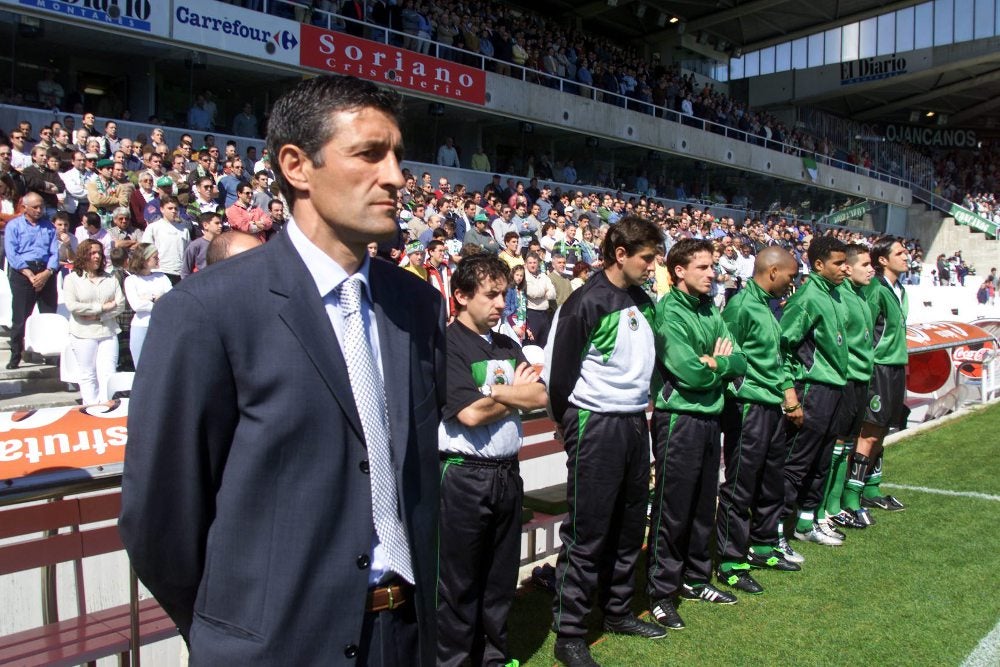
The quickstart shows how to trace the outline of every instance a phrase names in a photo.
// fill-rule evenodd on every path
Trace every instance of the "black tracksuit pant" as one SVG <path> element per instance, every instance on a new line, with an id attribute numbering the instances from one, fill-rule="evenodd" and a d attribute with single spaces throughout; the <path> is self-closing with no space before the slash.
<path id="1" fill-rule="evenodd" d="M 779 405 L 775 405 L 727 400 L 722 414 L 723 454 L 725 469 L 725 481 L 720 485 L 716 523 L 717 560 L 721 563 L 744 563 L 749 546 L 776 546 L 779 517 L 784 503 L 784 463 L 787 452 L 785 434 L 786 420 Z"/>
<path id="2" fill-rule="evenodd" d="M 507 644 L 507 618 L 516 592 L 519 563 L 523 485 L 517 459 L 491 460 L 454 456 L 443 459 L 440 495 L 438 602 L 437 610 L 438 636 L 437 664 L 444 666 L 461 665 L 470 660 L 473 665 L 505 665 L 509 660 Z"/>
<path id="3" fill-rule="evenodd" d="M 560 637 L 582 638 L 586 631 L 585 619 L 595 598 L 605 616 L 615 618 L 632 614 L 631 602 L 635 587 L 634 570 L 642 546 L 648 497 L 649 463 L 649 430 L 645 414 L 604 414 L 570 407 L 563 416 L 563 424 L 568 473 L 567 490 L 569 515 L 560 530 L 561 548 L 556 568 L 556 594 L 553 604 L 553 631 Z"/>
<path id="4" fill-rule="evenodd" d="M 655 471 L 655 495 L 648 542 L 647 564 L 648 592 L 652 601 L 676 596 L 683 583 L 708 583 L 711 575 L 710 541 L 714 530 L 720 449 L 720 427 L 718 415 L 699 415 L 655 410 L 653 416 Z"/>
<path id="5" fill-rule="evenodd" d="M 784 481 L 785 491 L 784 506 L 780 518 L 782 522 L 794 513 L 796 509 L 812 511 L 818 508 L 823 498 L 824 486 L 829 469 L 833 449 L 837 436 L 837 416 L 843 388 L 821 383 L 805 384 L 796 382 L 795 388 L 804 412 L 803 426 L 799 429 L 789 424 L 786 437 L 788 447 L 784 470 Z"/>
<path id="6" fill-rule="evenodd" d="M 18 271 L 9 269 L 9 280 L 12 296 L 12 322 L 10 334 L 10 344 L 11 358 L 20 361 L 24 350 L 25 321 L 30 317 L 36 305 L 41 313 L 55 313 L 58 305 L 57 284 L 57 279 L 56 275 L 51 275 L 41 290 L 36 292 L 30 281 Z M 45 269 L 45 263 L 39 262 L 33 262 L 28 265 L 34 273 L 39 273 Z"/>

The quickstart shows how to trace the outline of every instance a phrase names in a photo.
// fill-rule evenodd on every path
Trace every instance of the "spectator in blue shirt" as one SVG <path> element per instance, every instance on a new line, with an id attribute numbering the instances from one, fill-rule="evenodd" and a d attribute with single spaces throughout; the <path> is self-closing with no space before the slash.
<path id="1" fill-rule="evenodd" d="M 12 296 L 12 322 L 10 340 L 11 356 L 6 368 L 15 370 L 19 366 L 23 350 L 25 322 L 37 303 L 41 313 L 55 313 L 57 306 L 57 296 L 56 281 L 52 279 L 59 267 L 58 258 L 59 242 L 54 225 L 44 216 L 44 200 L 36 193 L 30 192 L 23 197 L 24 213 L 10 220 L 6 226 L 4 244 L 9 270 L 9 279 Z"/>

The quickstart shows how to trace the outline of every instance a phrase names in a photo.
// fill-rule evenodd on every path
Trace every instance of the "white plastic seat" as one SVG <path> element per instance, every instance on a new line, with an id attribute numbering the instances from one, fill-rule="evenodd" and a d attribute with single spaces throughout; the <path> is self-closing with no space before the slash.
<path id="1" fill-rule="evenodd" d="M 41 313 L 35 312 L 26 320 L 25 329 L 25 350 L 46 357 L 52 357 L 62 355 L 69 342 L 69 318 L 59 313 Z"/>
<path id="2" fill-rule="evenodd" d="M 131 390 L 135 374 L 134 372 L 117 372 L 112 374 L 108 381 L 106 400 L 112 400 L 117 392 L 126 392 Z"/>

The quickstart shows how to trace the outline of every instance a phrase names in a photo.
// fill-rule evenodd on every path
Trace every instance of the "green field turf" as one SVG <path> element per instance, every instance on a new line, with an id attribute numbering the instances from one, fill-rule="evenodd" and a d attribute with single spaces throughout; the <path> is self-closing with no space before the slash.
<path id="1" fill-rule="evenodd" d="M 873 511 L 878 524 L 864 531 L 851 531 L 844 546 L 837 548 L 792 542 L 807 559 L 800 573 L 760 572 L 754 575 L 766 590 L 762 596 L 741 595 L 738 605 L 721 607 L 704 603 L 682 603 L 679 610 L 688 627 L 656 642 L 601 634 L 598 619 L 592 619 L 589 639 L 595 660 L 606 666 L 715 665 L 838 665 L 883 666 L 960 665 L 1000 618 L 1000 501 L 937 495 L 911 490 L 886 489 L 908 505 L 904 512 Z M 886 450 L 884 482 L 1000 496 L 1000 406 L 994 406 L 897 443 Z M 551 665 L 554 637 L 549 630 L 551 596 L 527 586 L 516 602 L 510 618 L 511 649 L 522 664 Z M 634 610 L 648 615 L 642 572 Z"/>

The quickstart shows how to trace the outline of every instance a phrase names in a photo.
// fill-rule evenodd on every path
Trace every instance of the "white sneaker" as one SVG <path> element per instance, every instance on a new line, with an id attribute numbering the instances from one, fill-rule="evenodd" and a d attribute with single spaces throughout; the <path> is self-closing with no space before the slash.
<path id="1" fill-rule="evenodd" d="M 805 561 L 805 557 L 794 550 L 790 545 L 787 539 L 783 535 L 779 540 L 777 548 L 784 556 L 786 560 L 799 564 L 803 563 Z"/>
<path id="2" fill-rule="evenodd" d="M 817 522 L 818 529 L 824 534 L 830 537 L 844 541 L 846 540 L 846 535 L 832 526 L 830 521 L 828 519 Z"/>
<path id="3" fill-rule="evenodd" d="M 813 524 L 812 528 L 805 533 L 795 529 L 794 537 L 800 541 L 811 542 L 826 546 L 842 546 L 843 540 L 835 537 L 829 536 L 822 532 L 816 524 Z"/>

